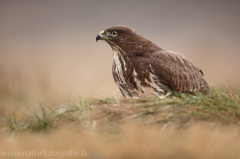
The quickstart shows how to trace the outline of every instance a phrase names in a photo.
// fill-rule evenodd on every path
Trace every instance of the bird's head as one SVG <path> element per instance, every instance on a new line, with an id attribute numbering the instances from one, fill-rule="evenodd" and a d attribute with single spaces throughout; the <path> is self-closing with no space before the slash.
<path id="1" fill-rule="evenodd" d="M 138 34 L 132 29 L 126 26 L 122 25 L 118 25 L 116 26 L 112 26 L 105 29 L 100 32 L 96 37 L 96 41 L 100 40 L 104 40 L 111 46 L 113 50 L 120 50 L 128 54 L 133 54 L 138 53 L 136 54 L 141 54 L 145 52 L 151 52 L 155 51 L 152 49 L 157 49 L 158 47 L 150 41 L 146 39 Z"/>
<path id="2" fill-rule="evenodd" d="M 128 40 L 135 38 L 137 35 L 137 33 L 135 31 L 128 27 L 123 25 L 118 25 L 116 26 L 112 26 L 107 28 L 103 30 L 97 35 L 96 40 L 96 41 L 100 40 L 104 40 L 109 43 L 112 44 L 112 43 L 117 44 L 122 42 Z"/>

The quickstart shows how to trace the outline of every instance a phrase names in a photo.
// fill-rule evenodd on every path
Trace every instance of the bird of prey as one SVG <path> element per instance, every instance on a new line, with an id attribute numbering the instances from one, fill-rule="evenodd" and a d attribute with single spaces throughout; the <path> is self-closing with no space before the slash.
<path id="1" fill-rule="evenodd" d="M 113 51 L 113 59 L 112 72 L 115 82 L 119 88 L 123 96 L 128 97 L 139 97 L 144 94 L 153 94 L 161 98 L 170 95 L 172 91 L 181 92 L 189 94 L 194 94 L 199 91 L 203 94 L 209 94 L 210 91 L 209 86 L 203 76 L 204 76 L 202 70 L 197 67 L 186 57 L 176 52 L 164 50 L 149 40 L 143 37 L 129 27 L 121 25 L 109 27 L 99 33 L 96 37 L 96 41 L 103 40 L 107 42 L 111 47 Z"/>

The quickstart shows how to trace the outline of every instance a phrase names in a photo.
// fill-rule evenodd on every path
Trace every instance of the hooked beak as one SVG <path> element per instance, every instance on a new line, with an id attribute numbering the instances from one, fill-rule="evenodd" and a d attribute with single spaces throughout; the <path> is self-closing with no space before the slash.
<path id="1" fill-rule="evenodd" d="M 104 34 L 104 30 L 102 30 L 96 37 L 96 42 L 99 40 L 103 40 L 104 35 L 102 34 Z"/>

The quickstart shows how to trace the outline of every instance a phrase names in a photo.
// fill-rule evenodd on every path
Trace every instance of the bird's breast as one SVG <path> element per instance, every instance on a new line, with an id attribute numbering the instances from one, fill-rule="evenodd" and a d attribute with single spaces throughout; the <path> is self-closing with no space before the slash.
<path id="1" fill-rule="evenodd" d="M 127 69 L 125 60 L 123 58 L 120 54 L 119 52 L 115 51 L 113 51 L 113 71 L 117 76 L 117 80 L 123 84 L 126 84 L 125 73 Z"/>

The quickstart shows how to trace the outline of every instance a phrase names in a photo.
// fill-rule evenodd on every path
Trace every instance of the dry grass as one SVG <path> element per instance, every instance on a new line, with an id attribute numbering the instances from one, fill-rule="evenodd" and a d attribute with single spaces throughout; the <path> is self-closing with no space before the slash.
<path id="1" fill-rule="evenodd" d="M 56 152 L 55 157 L 60 158 L 62 153 L 66 151 L 71 151 L 87 152 L 87 158 L 158 158 L 239 158 L 240 143 L 239 126 L 240 110 L 240 93 L 234 93 L 228 90 L 214 90 L 214 96 L 208 97 L 202 95 L 194 96 L 180 94 L 176 97 L 167 98 L 162 100 L 154 97 L 147 97 L 139 99 L 119 99 L 113 98 L 91 99 L 83 99 L 81 98 L 72 100 L 55 109 L 44 105 L 40 106 L 41 110 L 25 114 L 20 118 L 12 116 L 3 120 L 1 137 L 2 143 L 0 147 L 1 151 L 9 151 L 13 152 L 20 151 L 52 151 Z M 47 158 L 46 154 L 36 158 Z M 79 156 L 72 156 L 68 158 L 79 158 Z"/>

